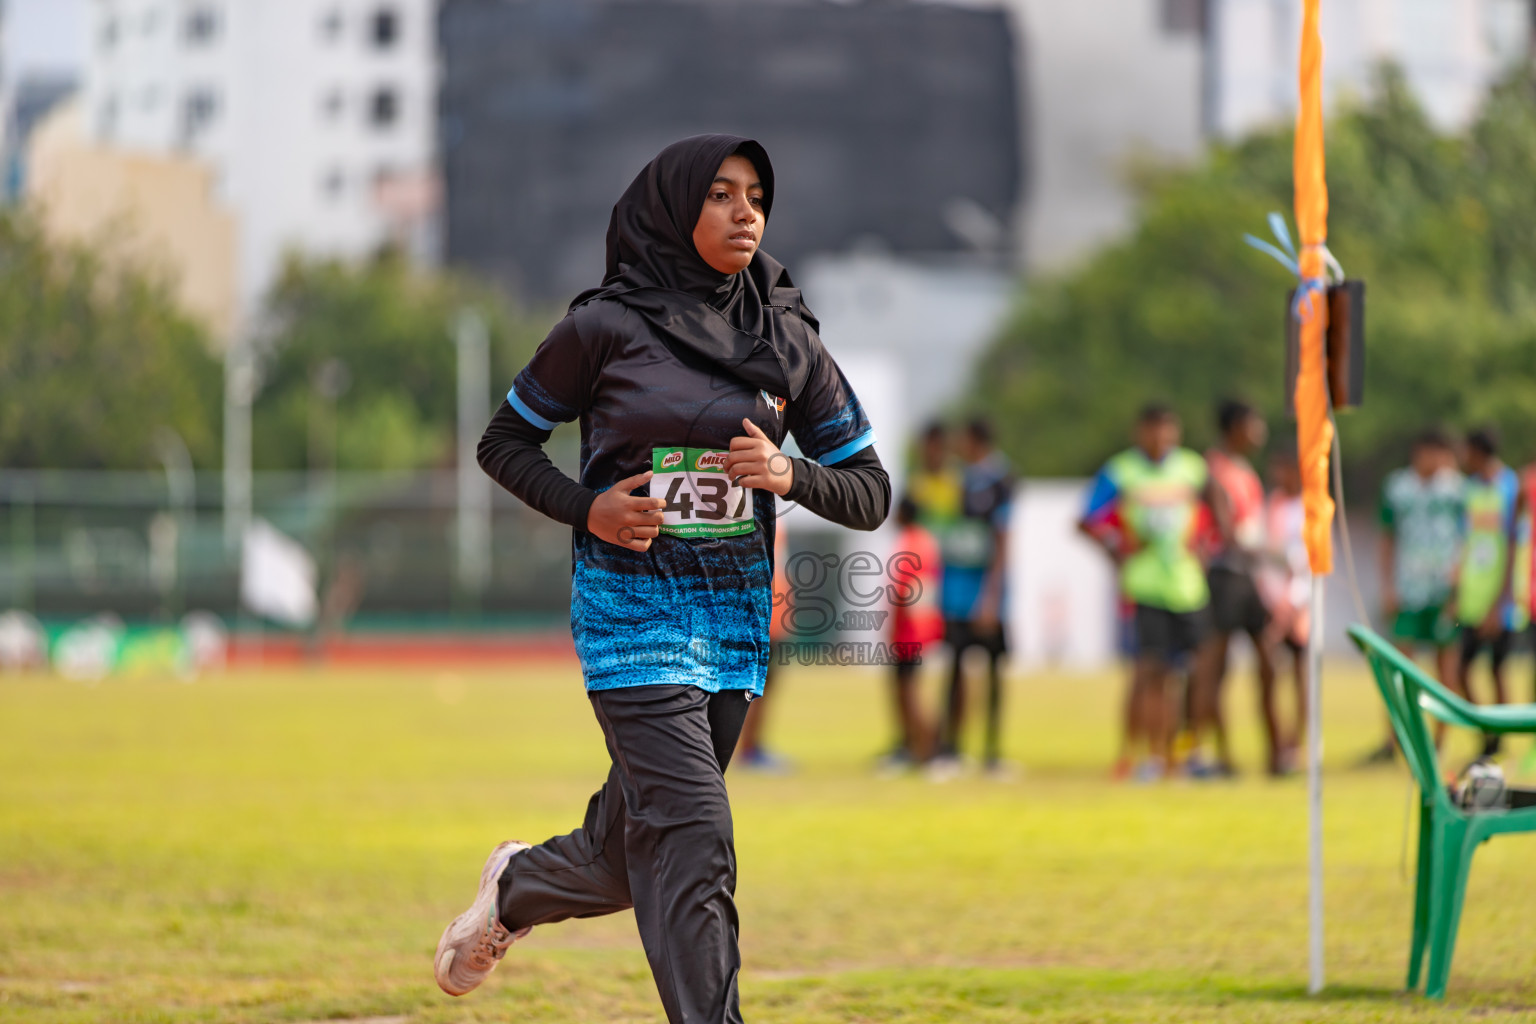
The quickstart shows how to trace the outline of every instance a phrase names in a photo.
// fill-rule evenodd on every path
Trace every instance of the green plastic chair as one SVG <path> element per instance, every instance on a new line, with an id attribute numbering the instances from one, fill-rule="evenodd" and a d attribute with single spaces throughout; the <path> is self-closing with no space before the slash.
<path id="1" fill-rule="evenodd" d="M 1507 788 L 1499 806 L 1469 810 L 1460 806 L 1442 780 L 1436 750 L 1423 713 L 1450 724 L 1489 733 L 1536 733 L 1536 705 L 1476 706 L 1440 685 L 1382 637 L 1358 624 L 1347 631 L 1366 658 L 1386 705 L 1397 740 L 1420 791 L 1420 818 L 1415 909 L 1406 988 L 1412 992 L 1418 986 L 1426 945 L 1430 956 L 1425 995 L 1443 999 L 1447 985 L 1472 856 L 1477 846 L 1498 834 L 1536 831 L 1536 791 Z"/>

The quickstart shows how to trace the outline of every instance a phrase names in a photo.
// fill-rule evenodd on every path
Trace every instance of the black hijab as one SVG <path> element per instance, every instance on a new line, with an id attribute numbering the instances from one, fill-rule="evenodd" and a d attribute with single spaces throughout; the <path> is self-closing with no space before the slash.
<path id="1" fill-rule="evenodd" d="M 669 342 L 712 363 L 743 382 L 792 401 L 800 396 L 812 363 L 818 325 L 782 265 L 759 249 L 745 271 L 726 276 L 708 265 L 698 253 L 691 235 L 722 161 L 737 153 L 753 163 L 763 187 L 764 218 L 772 211 L 774 174 L 765 149 L 756 141 L 732 135 L 706 134 L 684 139 L 663 149 L 637 176 L 614 206 L 607 234 L 607 264 L 603 285 L 579 294 L 570 309 L 597 299 L 615 300 L 638 313 Z"/>

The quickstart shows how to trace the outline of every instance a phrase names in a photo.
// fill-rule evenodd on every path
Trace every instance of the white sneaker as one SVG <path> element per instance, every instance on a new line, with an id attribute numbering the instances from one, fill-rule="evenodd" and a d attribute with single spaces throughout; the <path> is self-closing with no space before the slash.
<path id="1" fill-rule="evenodd" d="M 963 760 L 957 755 L 938 755 L 930 759 L 925 769 L 925 773 L 928 780 L 934 783 L 946 783 L 961 777 L 965 770 Z"/>
<path id="2" fill-rule="evenodd" d="M 1021 768 L 1013 762 L 1002 760 L 997 760 L 985 766 L 983 770 L 984 776 L 992 781 L 1005 782 L 1011 782 L 1020 778 L 1023 773 Z"/>
<path id="3" fill-rule="evenodd" d="M 511 944 L 529 933 L 532 927 L 525 928 L 514 934 L 501 924 L 498 913 L 498 881 L 511 857 L 530 848 L 530 844 L 517 841 L 505 841 L 494 847 L 483 868 L 476 898 L 471 907 L 452 921 L 444 931 L 437 947 L 433 971 L 438 984 L 448 994 L 458 996 L 468 993 L 480 984 L 495 967 Z"/>

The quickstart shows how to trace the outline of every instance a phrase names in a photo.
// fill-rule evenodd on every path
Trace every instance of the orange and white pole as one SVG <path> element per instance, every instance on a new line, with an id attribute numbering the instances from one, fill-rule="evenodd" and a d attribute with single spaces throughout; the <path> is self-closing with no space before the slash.
<path id="1" fill-rule="evenodd" d="M 1300 360 L 1294 395 L 1305 518 L 1304 534 L 1312 573 L 1312 610 L 1309 642 L 1308 761 L 1309 841 L 1309 993 L 1320 993 L 1324 983 L 1323 928 L 1323 860 L 1321 782 L 1321 657 L 1324 627 L 1323 580 L 1332 570 L 1331 528 L 1335 509 L 1329 489 L 1329 469 L 1334 430 L 1330 414 L 1324 348 L 1328 316 L 1325 254 L 1328 200 L 1325 172 L 1321 79 L 1323 53 L 1319 27 L 1320 0 L 1305 0 L 1299 62 L 1299 95 L 1293 164 L 1295 214 L 1300 238 L 1299 269 Z"/>

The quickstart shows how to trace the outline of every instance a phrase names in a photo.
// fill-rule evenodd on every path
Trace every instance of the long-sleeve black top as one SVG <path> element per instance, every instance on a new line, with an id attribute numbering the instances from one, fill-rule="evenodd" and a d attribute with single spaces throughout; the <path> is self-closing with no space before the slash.
<path id="1" fill-rule="evenodd" d="M 598 493 L 577 482 L 555 467 L 542 447 L 552 433 L 529 422 L 504 400 L 493 416 L 477 447 L 479 465 L 503 488 L 542 514 L 580 530 L 585 530 L 590 507 Z M 874 530 L 889 514 L 891 495 L 890 479 L 872 446 L 868 446 L 830 467 L 802 458 L 793 458 L 793 482 L 786 498 L 831 521 L 857 530 Z"/>

